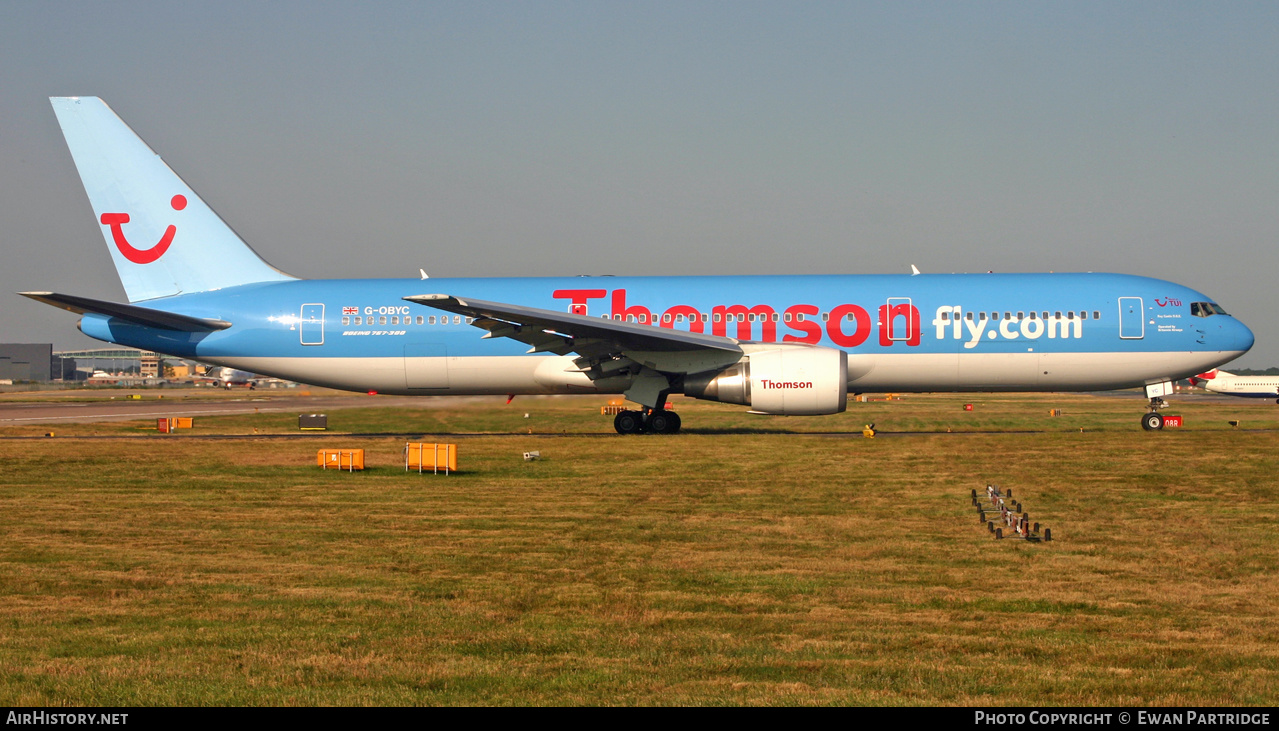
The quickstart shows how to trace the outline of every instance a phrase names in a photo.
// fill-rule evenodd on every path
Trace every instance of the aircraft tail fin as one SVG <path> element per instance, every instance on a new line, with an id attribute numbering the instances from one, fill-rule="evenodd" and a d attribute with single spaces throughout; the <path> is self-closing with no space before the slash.
<path id="1" fill-rule="evenodd" d="M 1192 386 L 1198 385 L 1201 382 L 1208 382 L 1220 376 L 1225 376 L 1230 377 L 1234 375 L 1218 369 L 1212 369 L 1214 370 L 1199 374 L 1190 378 L 1189 381 Z"/>
<path id="2" fill-rule="evenodd" d="M 52 97 L 51 102 L 130 303 L 185 293 L 213 290 L 243 284 L 294 279 L 265 262 L 98 97 Z"/>

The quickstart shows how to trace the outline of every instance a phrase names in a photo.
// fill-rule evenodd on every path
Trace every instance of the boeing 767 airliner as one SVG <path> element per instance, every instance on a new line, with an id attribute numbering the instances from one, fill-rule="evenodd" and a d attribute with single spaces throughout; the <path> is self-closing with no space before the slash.
<path id="1" fill-rule="evenodd" d="M 844 412 L 849 392 L 1076 391 L 1144 387 L 1151 404 L 1142 427 L 1162 428 L 1158 406 L 1174 380 L 1210 370 L 1243 354 L 1254 344 L 1250 330 L 1204 294 L 1168 281 L 1117 274 L 854 275 L 362 280 L 299 280 L 265 263 L 98 97 L 56 97 L 51 101 L 127 296 L 128 304 L 49 292 L 24 292 L 25 296 L 81 314 L 80 331 L 100 340 L 296 381 L 348 390 L 430 395 L 620 393 L 641 407 L 616 416 L 618 433 L 673 433 L 680 429 L 680 416 L 663 408 L 669 394 L 747 406 L 755 413 L 789 415 Z"/>

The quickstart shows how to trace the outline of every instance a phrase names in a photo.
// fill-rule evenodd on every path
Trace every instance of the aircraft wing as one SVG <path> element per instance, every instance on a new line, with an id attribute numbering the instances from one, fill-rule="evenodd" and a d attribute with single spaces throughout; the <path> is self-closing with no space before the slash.
<path id="1" fill-rule="evenodd" d="M 192 317 L 138 306 L 50 292 L 19 292 L 22 296 L 79 314 L 94 313 L 116 318 L 144 326 L 189 332 L 207 332 L 227 329 L 233 324 L 223 320 Z"/>
<path id="2" fill-rule="evenodd" d="M 548 352 L 563 355 L 577 352 L 579 366 L 584 372 L 604 362 L 625 358 L 658 371 L 670 373 L 695 373 L 726 366 L 738 361 L 744 352 L 735 339 L 656 326 L 501 303 L 457 297 L 445 294 L 427 294 L 405 297 L 407 301 L 474 318 L 472 325 L 488 331 L 484 338 L 506 337 L 531 345 L 529 353 Z"/>

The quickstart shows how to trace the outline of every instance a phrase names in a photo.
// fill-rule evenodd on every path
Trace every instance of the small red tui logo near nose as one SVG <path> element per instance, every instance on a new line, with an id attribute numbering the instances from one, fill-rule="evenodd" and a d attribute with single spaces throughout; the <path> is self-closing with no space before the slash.
<path id="1" fill-rule="evenodd" d="M 139 264 L 147 264 L 156 261 L 167 251 L 173 240 L 177 226 L 169 225 L 157 244 L 147 249 L 139 249 L 131 245 L 127 240 L 121 226 L 131 220 L 128 213 L 103 213 L 100 218 L 101 224 L 110 226 L 113 239 L 117 247 L 123 256 L 130 261 Z M 184 195 L 174 195 L 170 202 L 171 207 L 175 210 L 182 211 L 188 203 Z"/>

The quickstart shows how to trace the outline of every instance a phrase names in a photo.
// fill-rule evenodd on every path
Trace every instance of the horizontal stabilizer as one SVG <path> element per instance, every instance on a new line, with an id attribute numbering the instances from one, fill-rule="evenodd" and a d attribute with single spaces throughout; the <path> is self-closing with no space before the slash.
<path id="1" fill-rule="evenodd" d="M 46 292 L 19 292 L 24 296 L 63 309 L 80 314 L 92 313 L 116 318 L 143 326 L 190 332 L 206 332 L 222 330 L 232 327 L 232 323 L 223 320 L 200 318 L 132 305 L 98 300 L 78 296 Z"/>

